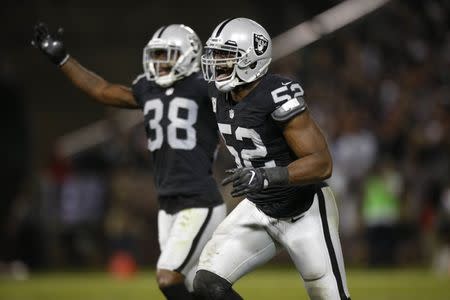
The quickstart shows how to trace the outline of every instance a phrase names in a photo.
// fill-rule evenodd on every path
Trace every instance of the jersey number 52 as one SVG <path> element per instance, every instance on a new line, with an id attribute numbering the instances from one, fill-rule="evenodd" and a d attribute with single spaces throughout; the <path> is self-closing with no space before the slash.
<path id="1" fill-rule="evenodd" d="M 268 153 L 267 149 L 263 143 L 261 138 L 259 134 L 253 129 L 245 128 L 241 127 L 237 127 L 234 133 L 234 138 L 238 141 L 243 141 L 244 138 L 250 139 L 255 147 L 254 149 L 243 149 L 239 152 L 232 146 L 227 144 L 226 146 L 231 154 L 233 155 L 237 167 L 260 167 L 258 166 L 253 166 L 251 160 L 260 159 L 266 157 Z M 218 123 L 218 127 L 221 134 L 226 143 L 226 135 L 233 135 L 231 125 L 228 124 Z M 264 166 L 267 167 L 276 167 L 275 160 L 265 161 Z"/>
<path id="2" fill-rule="evenodd" d="M 165 104 L 168 105 L 168 116 L 169 124 L 166 129 L 166 133 L 167 141 L 171 148 L 187 150 L 193 149 L 196 145 L 196 132 L 193 126 L 197 122 L 198 108 L 198 104 L 194 101 L 186 98 L 176 97 L 169 102 Z M 151 151 L 161 148 L 164 138 L 164 131 L 160 121 L 163 119 L 164 105 L 161 99 L 157 98 L 146 102 L 144 108 L 144 115 L 147 116 L 150 111 L 154 110 L 154 116 L 148 120 L 148 127 L 155 132 L 154 137 L 148 137 L 148 149 Z M 178 115 L 181 108 L 187 111 L 186 118 L 182 118 Z M 177 128 L 182 130 L 187 134 L 182 138 L 177 136 Z"/>

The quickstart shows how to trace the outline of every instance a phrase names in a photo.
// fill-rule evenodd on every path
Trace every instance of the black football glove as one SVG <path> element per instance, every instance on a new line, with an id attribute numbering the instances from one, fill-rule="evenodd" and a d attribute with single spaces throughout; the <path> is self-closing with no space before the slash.
<path id="1" fill-rule="evenodd" d="M 289 175 L 286 167 L 260 168 L 247 167 L 243 168 L 238 168 L 225 171 L 232 174 L 222 181 L 222 186 L 233 182 L 233 189 L 230 194 L 234 197 L 241 196 L 250 193 L 258 192 L 270 186 L 281 185 L 285 185 L 289 183 Z"/>
<path id="2" fill-rule="evenodd" d="M 39 23 L 34 26 L 34 31 L 33 38 L 31 44 L 35 47 L 39 49 L 55 64 L 60 66 L 65 63 L 65 62 L 69 56 L 66 51 L 62 38 L 63 32 L 63 28 L 59 28 L 54 35 L 50 34 L 47 26 L 43 23 Z"/>

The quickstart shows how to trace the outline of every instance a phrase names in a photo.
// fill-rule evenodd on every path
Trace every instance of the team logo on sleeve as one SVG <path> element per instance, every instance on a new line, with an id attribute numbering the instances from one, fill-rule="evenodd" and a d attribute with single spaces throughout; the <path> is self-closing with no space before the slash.
<path id="1" fill-rule="evenodd" d="M 257 55 L 261 55 L 265 53 L 268 47 L 268 43 L 269 43 L 268 39 L 266 38 L 262 35 L 254 33 L 254 39 L 253 44 L 254 42 L 254 48 L 255 52 Z"/>

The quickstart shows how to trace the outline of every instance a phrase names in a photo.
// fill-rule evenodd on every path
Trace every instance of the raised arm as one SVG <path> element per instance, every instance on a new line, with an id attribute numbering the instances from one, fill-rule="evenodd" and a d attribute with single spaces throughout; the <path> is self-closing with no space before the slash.
<path id="1" fill-rule="evenodd" d="M 85 68 L 70 56 L 61 67 L 62 72 L 78 87 L 98 102 L 108 105 L 125 108 L 138 108 L 132 92 L 130 88 L 122 85 L 110 83 L 101 77 Z"/>
<path id="2" fill-rule="evenodd" d="M 50 34 L 46 25 L 41 22 L 34 27 L 34 36 L 32 41 L 32 45 L 41 50 L 52 62 L 60 67 L 62 72 L 78 87 L 98 102 L 107 105 L 125 108 L 138 108 L 137 104 L 130 88 L 122 85 L 110 83 L 101 77 L 85 68 L 74 59 L 68 55 L 62 39 L 63 30 L 60 28 L 55 35 Z"/>

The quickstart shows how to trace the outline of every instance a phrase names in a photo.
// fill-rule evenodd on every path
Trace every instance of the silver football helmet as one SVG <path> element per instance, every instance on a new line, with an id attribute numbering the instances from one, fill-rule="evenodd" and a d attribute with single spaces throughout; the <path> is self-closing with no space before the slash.
<path id="1" fill-rule="evenodd" d="M 205 47 L 205 53 L 201 59 L 204 78 L 209 82 L 214 81 L 217 88 L 223 92 L 227 92 L 240 85 L 252 82 L 263 76 L 267 71 L 272 58 L 272 44 L 270 36 L 262 26 L 252 20 L 245 18 L 236 18 L 223 21 L 217 26 L 208 40 Z"/>
<path id="2" fill-rule="evenodd" d="M 190 27 L 179 24 L 171 24 L 173 25 L 164 26 L 158 29 L 143 50 L 143 63 L 144 71 L 148 80 L 154 81 L 159 85 L 163 87 L 168 87 L 181 78 L 186 77 L 200 69 L 200 57 L 202 52 L 202 48 L 200 40 L 197 35 Z"/>

